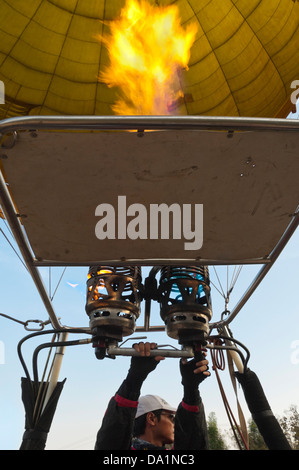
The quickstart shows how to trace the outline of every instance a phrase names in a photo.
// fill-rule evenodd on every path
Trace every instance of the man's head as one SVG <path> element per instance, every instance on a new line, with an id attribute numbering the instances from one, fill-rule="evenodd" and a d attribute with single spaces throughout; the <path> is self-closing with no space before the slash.
<path id="1" fill-rule="evenodd" d="M 174 440 L 174 420 L 176 409 L 170 405 L 163 399 L 155 395 L 145 395 L 147 396 L 140 397 L 135 420 L 134 431 L 134 436 L 142 438 L 153 444 L 160 446 L 166 444 L 171 444 Z"/>

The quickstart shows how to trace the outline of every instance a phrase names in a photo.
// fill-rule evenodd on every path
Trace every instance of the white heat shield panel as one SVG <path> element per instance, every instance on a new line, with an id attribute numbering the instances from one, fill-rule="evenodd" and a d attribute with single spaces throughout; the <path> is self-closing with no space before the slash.
<path id="1" fill-rule="evenodd" d="M 261 262 L 268 257 L 284 233 L 299 203 L 299 132 L 265 131 L 234 132 L 193 130 L 166 130 L 141 133 L 120 131 L 83 132 L 57 131 L 19 132 L 15 145 L 5 151 L 5 157 L 2 161 L 2 171 L 36 259 L 41 263 L 82 265 L 114 263 L 168 264 L 217 263 L 221 264 Z"/>

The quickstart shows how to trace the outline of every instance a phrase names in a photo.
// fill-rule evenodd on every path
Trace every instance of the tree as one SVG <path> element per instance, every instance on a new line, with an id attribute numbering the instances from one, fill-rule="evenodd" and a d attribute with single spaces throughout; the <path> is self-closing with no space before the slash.
<path id="1" fill-rule="evenodd" d="M 220 432 L 218 428 L 216 416 L 215 412 L 211 412 L 208 417 L 207 424 L 209 440 L 209 445 L 211 450 L 226 450 L 228 449 L 223 437 Z"/>
<path id="2" fill-rule="evenodd" d="M 296 405 L 291 405 L 289 409 L 285 412 L 286 414 L 281 418 L 279 418 L 279 423 L 292 447 L 295 450 L 299 450 L 299 413 Z"/>

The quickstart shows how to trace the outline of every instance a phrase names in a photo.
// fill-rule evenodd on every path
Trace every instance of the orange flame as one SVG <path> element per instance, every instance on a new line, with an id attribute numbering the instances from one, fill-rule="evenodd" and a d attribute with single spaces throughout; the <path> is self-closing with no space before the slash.
<path id="1" fill-rule="evenodd" d="M 109 87 L 118 87 L 120 91 L 120 97 L 113 107 L 114 114 L 125 115 L 170 115 L 172 106 L 183 96 L 180 83 L 180 71 L 187 68 L 190 57 L 190 50 L 195 39 L 197 28 L 196 24 L 190 24 L 185 30 L 181 27 L 178 8 L 176 6 L 158 7 L 150 4 L 145 0 L 127 0 L 126 6 L 122 10 L 119 18 L 110 23 L 111 36 L 103 39 L 108 49 L 110 64 L 102 73 L 100 77 Z"/>
<path id="2" fill-rule="evenodd" d="M 105 283 L 104 279 L 100 278 L 97 287 L 95 290 L 98 294 L 98 291 L 104 289 L 105 285 Z M 111 274 L 112 272 L 112 270 L 100 269 L 102 270 L 97 271 L 97 275 L 107 274 Z"/>
<path id="3" fill-rule="evenodd" d="M 96 285 L 94 289 L 93 298 L 94 300 L 98 300 L 99 298 L 99 290 L 103 290 L 105 287 L 105 282 L 103 278 L 100 278 L 97 285 Z M 97 271 L 97 275 L 107 274 L 111 274 L 113 270 L 109 269 L 110 270 L 104 269 L 100 269 L 102 270 Z M 91 293 L 93 289 L 93 286 L 89 286 L 88 291 Z M 89 280 L 91 277 L 91 275 L 89 273 L 87 277 Z"/>

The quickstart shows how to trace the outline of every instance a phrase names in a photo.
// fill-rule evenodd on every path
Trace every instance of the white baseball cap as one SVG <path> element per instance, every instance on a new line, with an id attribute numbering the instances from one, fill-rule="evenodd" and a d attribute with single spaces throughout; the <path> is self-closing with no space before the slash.
<path id="1" fill-rule="evenodd" d="M 136 419 L 140 416 L 149 412 L 162 409 L 170 412 L 175 413 L 177 409 L 168 404 L 165 400 L 160 397 L 156 395 L 146 395 L 139 398 L 139 401 L 136 414 Z"/>

